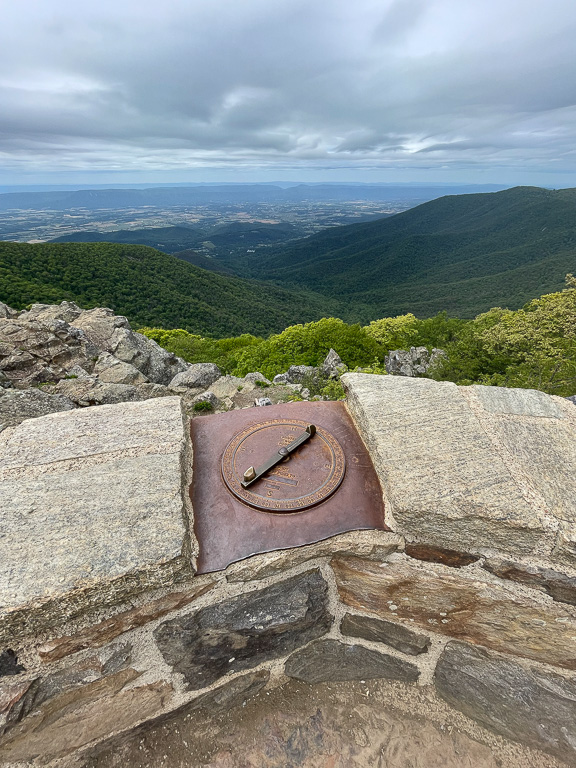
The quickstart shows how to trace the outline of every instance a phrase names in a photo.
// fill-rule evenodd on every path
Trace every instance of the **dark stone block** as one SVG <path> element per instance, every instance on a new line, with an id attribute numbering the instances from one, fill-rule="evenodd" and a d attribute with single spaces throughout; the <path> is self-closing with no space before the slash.
<path id="1" fill-rule="evenodd" d="M 159 648 L 166 662 L 185 677 L 191 689 L 206 687 L 226 674 L 252 668 L 265 661 L 281 657 L 327 632 L 332 621 L 327 605 L 327 584 L 316 569 L 260 590 L 236 597 L 161 624 L 154 633 Z"/>
<path id="2" fill-rule="evenodd" d="M 256 695 L 268 682 L 270 675 L 269 670 L 260 670 L 235 678 L 219 687 L 201 695 L 190 703 L 182 707 L 180 711 L 192 712 L 198 710 L 206 710 L 211 713 L 229 710 L 241 704 L 248 699 Z"/>
<path id="3" fill-rule="evenodd" d="M 358 637 L 371 641 L 384 643 L 405 654 L 416 655 L 427 652 L 431 641 L 427 635 L 416 633 L 401 625 L 384 620 L 347 613 L 343 618 L 341 629 L 342 633 L 349 636 Z"/>
<path id="4" fill-rule="evenodd" d="M 477 556 L 452 550 L 425 544 L 406 543 L 405 548 L 405 553 L 409 556 L 415 559 L 431 562 L 437 562 L 452 567 L 458 568 L 469 565 L 480 558 Z"/>
<path id="5" fill-rule="evenodd" d="M 438 693 L 450 704 L 484 726 L 505 737 L 548 752 L 571 765 L 576 765 L 576 681 L 536 669 L 530 671 L 516 663 L 482 649 L 457 642 L 452 642 L 447 645 L 438 662 L 435 674 L 435 683 Z"/>
<path id="6" fill-rule="evenodd" d="M 288 676 L 311 683 L 383 678 L 408 682 L 414 682 L 418 679 L 419 671 L 412 663 L 357 645 L 347 645 L 334 640 L 320 640 L 293 654 L 286 662 L 285 671 Z"/>
<path id="7" fill-rule="evenodd" d="M 7 649 L 0 653 L 0 677 L 17 675 L 21 672 L 25 671 L 25 668 L 19 663 L 15 652 L 11 649 Z"/>
<path id="8" fill-rule="evenodd" d="M 576 579 L 551 569 L 523 565 L 507 561 L 488 560 L 482 565 L 485 569 L 501 578 L 510 580 L 544 591 L 557 601 L 576 605 Z"/>

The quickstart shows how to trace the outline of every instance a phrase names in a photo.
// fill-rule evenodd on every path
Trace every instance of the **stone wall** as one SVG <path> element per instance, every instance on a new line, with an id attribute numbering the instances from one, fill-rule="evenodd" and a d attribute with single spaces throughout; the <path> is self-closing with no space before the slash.
<path id="1" fill-rule="evenodd" d="M 258 555 L 211 574 L 195 575 L 196 545 L 188 496 L 191 460 L 187 425 L 176 397 L 50 414 L 0 432 L 0 495 L 3 527 L 0 539 L 0 764 L 8 766 L 33 764 L 88 765 L 94 755 L 140 725 L 150 728 L 174 715 L 226 710 L 293 680 L 313 687 L 332 681 L 388 681 L 389 685 L 430 692 L 464 721 L 543 753 L 540 761 L 515 765 L 573 765 L 576 761 L 576 595 L 575 498 L 576 410 L 571 402 L 530 391 L 469 387 L 385 376 L 345 374 L 349 408 L 376 466 L 382 485 L 391 531 L 352 531 L 313 545 Z"/>

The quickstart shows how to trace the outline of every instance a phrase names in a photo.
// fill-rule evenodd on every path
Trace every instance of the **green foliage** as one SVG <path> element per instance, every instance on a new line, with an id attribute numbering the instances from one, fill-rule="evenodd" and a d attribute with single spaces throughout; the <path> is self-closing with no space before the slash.
<path id="1" fill-rule="evenodd" d="M 345 399 L 345 393 L 341 383 L 337 380 L 332 379 L 327 382 L 325 386 L 321 389 L 319 394 L 325 399 L 330 400 L 341 400 Z"/>
<path id="2" fill-rule="evenodd" d="M 247 334 L 236 337 L 220 339 L 205 338 L 181 329 L 173 330 L 166 330 L 159 328 L 140 328 L 139 332 L 154 340 L 161 346 L 191 363 L 204 362 L 214 362 L 225 373 L 231 373 L 236 369 L 238 356 L 244 349 L 263 343 L 263 339 Z"/>
<path id="3" fill-rule="evenodd" d="M 530 302 L 517 311 L 495 308 L 469 321 L 458 320 L 443 313 L 422 321 L 410 314 L 374 321 L 366 329 L 329 317 L 317 322 L 288 327 L 282 333 L 263 339 L 248 335 L 220 340 L 206 339 L 181 330 L 143 329 L 149 337 L 192 362 L 216 362 L 223 370 L 242 376 L 251 371 L 260 371 L 270 378 L 294 365 L 320 365 L 331 346 L 335 348 L 350 369 L 365 373 L 386 374 L 382 359 L 391 349 L 412 346 L 443 347 L 447 354 L 430 373 L 431 378 L 465 384 L 480 384 L 532 388 L 564 396 L 576 393 L 576 279 L 568 274 L 564 291 L 545 295 Z M 318 375 L 306 377 L 302 384 L 314 394 L 336 400 L 344 396 L 340 383 Z M 299 400 L 300 396 L 287 391 L 286 399 Z"/>
<path id="4" fill-rule="evenodd" d="M 234 373 L 242 377 L 252 371 L 259 371 L 270 379 L 275 375 L 285 371 L 292 365 L 320 365 L 331 348 L 335 349 L 347 366 L 353 367 L 381 355 L 380 345 L 367 334 L 366 330 L 357 324 L 349 325 L 337 318 L 324 318 L 320 321 L 290 326 L 283 331 L 256 345 L 248 347 L 239 354 L 237 366 Z"/>
<path id="5" fill-rule="evenodd" d="M 193 410 L 196 412 L 205 412 L 214 410 L 212 404 L 208 401 L 199 401 L 193 405 Z"/>
<path id="6" fill-rule="evenodd" d="M 381 375 L 386 375 L 387 373 L 384 365 L 379 363 L 378 360 L 374 360 L 371 364 L 368 364 L 364 366 L 357 366 L 353 372 L 374 374 Z"/>
<path id="7" fill-rule="evenodd" d="M 567 286 L 564 291 L 545 295 L 528 303 L 521 310 L 513 311 L 496 308 L 480 315 L 473 321 L 467 323 L 455 340 L 446 347 L 448 358 L 440 363 L 433 375 L 437 379 L 455 381 L 462 384 L 474 383 L 513 387 L 534 388 L 553 394 L 567 396 L 576 393 L 576 282 L 571 274 L 566 278 Z"/>
<path id="8" fill-rule="evenodd" d="M 449 317 L 446 311 L 444 311 L 431 318 L 417 320 L 415 325 L 417 333 L 413 346 L 425 346 L 431 350 L 433 347 L 442 348 L 455 340 L 466 325 L 467 321 L 453 317 Z"/>
<path id="9" fill-rule="evenodd" d="M 395 317 L 388 317 L 373 321 L 366 328 L 366 332 L 380 344 L 382 348 L 388 351 L 400 349 L 406 349 L 414 345 L 418 336 L 417 319 L 413 314 L 409 313 Z"/>

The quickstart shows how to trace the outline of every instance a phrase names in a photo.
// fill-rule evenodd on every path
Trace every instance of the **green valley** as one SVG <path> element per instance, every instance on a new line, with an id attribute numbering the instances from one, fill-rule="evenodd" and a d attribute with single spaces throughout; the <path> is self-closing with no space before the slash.
<path id="1" fill-rule="evenodd" d="M 561 288 L 566 272 L 576 271 L 576 189 L 550 190 L 533 187 L 519 187 L 492 193 L 446 196 L 384 219 L 329 229 L 302 240 L 225 262 L 227 266 L 246 276 L 259 276 L 276 284 L 309 289 L 345 303 L 365 322 L 376 317 L 412 312 L 422 318 L 444 310 L 461 317 L 471 317 L 494 306 L 519 307 L 535 295 Z"/>

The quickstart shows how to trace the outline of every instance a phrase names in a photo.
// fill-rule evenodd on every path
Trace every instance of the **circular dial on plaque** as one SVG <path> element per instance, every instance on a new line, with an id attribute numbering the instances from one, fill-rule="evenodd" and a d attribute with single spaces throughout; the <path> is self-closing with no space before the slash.
<path id="1" fill-rule="evenodd" d="M 242 484 L 250 467 L 262 467 L 274 456 L 300 438 L 310 425 L 303 421 L 288 419 L 273 419 L 249 426 L 234 436 L 225 449 L 222 460 L 222 476 L 230 492 L 245 504 L 267 512 L 284 514 L 299 512 L 325 500 L 338 488 L 344 477 L 346 467 L 344 453 L 336 438 L 321 427 L 316 427 L 311 437 L 294 449 L 289 455 L 249 484 L 246 489 Z"/>

